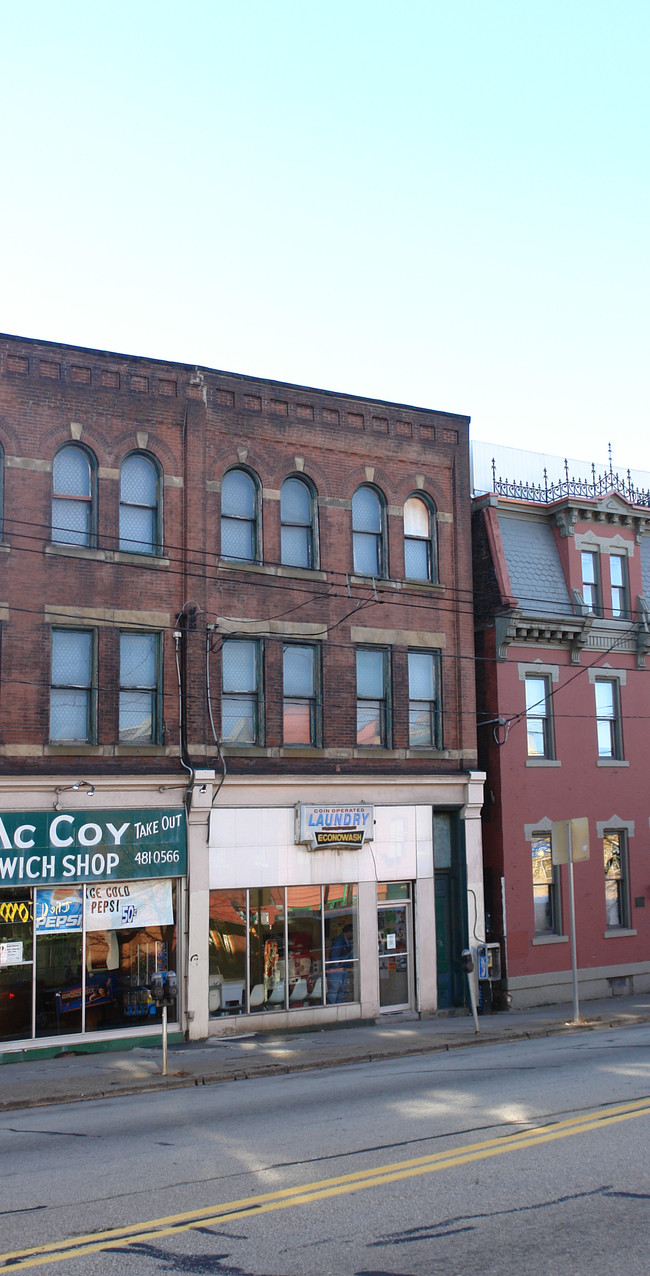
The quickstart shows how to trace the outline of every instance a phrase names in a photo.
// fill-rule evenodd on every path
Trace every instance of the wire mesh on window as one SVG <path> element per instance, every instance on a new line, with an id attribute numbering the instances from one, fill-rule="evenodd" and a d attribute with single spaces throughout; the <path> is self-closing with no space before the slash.
<path id="1" fill-rule="evenodd" d="M 295 478 L 290 478 L 284 481 L 281 491 L 281 523 L 306 526 L 311 524 L 311 493 L 307 486 L 302 480 Z"/>
<path id="2" fill-rule="evenodd" d="M 381 575 L 381 539 L 379 535 L 373 535 L 366 533 L 355 532 L 353 536 L 354 571 L 362 575 L 377 576 Z"/>
<path id="3" fill-rule="evenodd" d="M 153 553 L 155 549 L 155 510 L 126 505 L 120 505 L 120 548 L 123 552 L 144 553 Z"/>
<path id="4" fill-rule="evenodd" d="M 378 699 L 384 699 L 384 674 L 385 664 L 383 651 L 377 651 L 362 650 L 356 652 L 357 680 L 357 696 Z"/>
<path id="5" fill-rule="evenodd" d="M 121 691 L 119 701 L 119 739 L 121 743 L 151 742 L 153 737 L 153 696 L 152 692 L 130 691 Z"/>
<path id="6" fill-rule="evenodd" d="M 383 705 L 377 701 L 368 700 L 358 702 L 357 709 L 357 745 L 368 747 L 380 746 L 383 742 Z"/>
<path id="7" fill-rule="evenodd" d="M 429 580 L 431 576 L 430 559 L 430 547 L 428 541 L 412 538 L 405 538 L 404 545 L 405 567 L 405 577 L 410 580 Z"/>
<path id="8" fill-rule="evenodd" d="M 283 565 L 308 568 L 312 566 L 312 540 L 311 531 L 309 527 L 281 526 L 281 560 Z"/>
<path id="9" fill-rule="evenodd" d="M 435 676 L 435 659 L 433 653 L 427 652 L 409 652 L 408 657 L 409 687 L 409 695 L 410 699 L 427 700 L 432 700 L 436 699 Z"/>
<path id="10" fill-rule="evenodd" d="M 157 485 L 155 468 L 150 460 L 140 455 L 135 455 L 126 459 L 122 466 L 120 478 L 120 501 L 141 506 L 155 507 L 157 500 Z"/>
<path id="11" fill-rule="evenodd" d="M 122 688 L 156 688 L 156 672 L 157 638 L 155 634 L 139 634 L 121 633 L 120 638 L 120 684 Z"/>
<path id="12" fill-rule="evenodd" d="M 89 687 L 91 682 L 91 652 L 92 634 L 80 631 L 53 630 L 52 635 L 52 682 L 53 686 Z"/>
<path id="13" fill-rule="evenodd" d="M 309 745 L 313 743 L 313 704 L 308 700 L 291 699 L 285 698 L 283 706 L 283 744 L 300 744 Z"/>
<path id="14" fill-rule="evenodd" d="M 251 562 L 255 561 L 255 524 L 250 521 L 222 516 L 221 523 L 221 553 L 223 557 L 236 560 Z"/>
<path id="15" fill-rule="evenodd" d="M 378 496 L 371 488 L 361 487 L 355 492 L 352 501 L 352 518 L 354 531 L 379 533 L 381 529 L 381 504 Z"/>
<path id="16" fill-rule="evenodd" d="M 224 742 L 231 743 L 252 744 L 256 743 L 256 728 L 257 700 L 255 696 L 231 696 L 223 695 L 222 700 L 222 737 Z"/>
<path id="17" fill-rule="evenodd" d="M 428 539 L 430 532 L 430 513 L 427 505 L 421 498 L 411 497 L 404 504 L 404 531 L 405 535 L 419 538 Z"/>
<path id="18" fill-rule="evenodd" d="M 90 544 L 90 529 L 91 509 L 90 502 L 60 498 L 55 497 L 52 502 L 52 539 L 54 543 L 73 544 L 84 546 Z"/>
<path id="19" fill-rule="evenodd" d="M 72 446 L 67 446 L 59 451 L 54 459 L 53 466 L 53 491 L 55 495 L 73 497 L 90 498 L 91 492 L 91 470 L 89 460 L 85 452 Z"/>
<path id="20" fill-rule="evenodd" d="M 257 687 L 257 644 L 253 641 L 227 641 L 223 643 L 222 654 L 222 666 L 223 692 L 241 693 L 256 691 Z"/>
<path id="21" fill-rule="evenodd" d="M 311 647 L 293 646 L 287 646 L 284 651 L 284 697 L 290 696 L 308 698 L 313 697 L 315 693 L 315 649 Z"/>
<path id="22" fill-rule="evenodd" d="M 411 701 L 409 705 L 409 743 L 411 747 L 435 747 L 435 706 L 429 702 Z"/>
<path id="23" fill-rule="evenodd" d="M 88 740 L 89 726 L 89 692 L 83 690 L 52 688 L 50 695 L 50 740 L 55 741 L 69 741 L 84 742 Z"/>
<path id="24" fill-rule="evenodd" d="M 226 474 L 222 482 L 221 503 L 221 515 L 247 519 L 254 519 L 255 515 L 256 493 L 255 485 L 251 477 L 243 471 L 235 470 Z"/>

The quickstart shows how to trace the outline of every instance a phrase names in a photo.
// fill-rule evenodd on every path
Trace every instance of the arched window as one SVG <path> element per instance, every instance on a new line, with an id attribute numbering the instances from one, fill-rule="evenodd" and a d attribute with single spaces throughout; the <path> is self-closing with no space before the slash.
<path id="1" fill-rule="evenodd" d="M 305 480 L 295 477 L 289 477 L 283 483 L 281 491 L 281 561 L 283 565 L 310 568 L 316 567 L 315 538 L 315 502 L 313 490 Z"/>
<path id="2" fill-rule="evenodd" d="M 420 496 L 410 496 L 406 501 L 404 507 L 404 545 L 405 579 L 428 581 L 437 581 L 437 560 L 435 538 L 435 510 L 432 503 Z"/>
<path id="3" fill-rule="evenodd" d="M 2 539 L 4 535 L 4 451 L 0 445 L 0 539 Z"/>
<path id="4" fill-rule="evenodd" d="M 386 570 L 384 506 L 378 492 L 369 486 L 361 486 L 354 494 L 352 501 L 353 554 L 354 571 L 360 574 L 377 577 L 385 576 Z"/>
<path id="5" fill-rule="evenodd" d="M 53 464 L 52 533 L 52 542 L 90 547 L 94 539 L 94 500 L 95 474 L 90 455 L 83 448 L 73 445 L 65 445 L 56 454 Z"/>
<path id="6" fill-rule="evenodd" d="M 121 467 L 120 481 L 119 550 L 133 553 L 156 554 L 160 548 L 159 513 L 159 477 L 156 465 L 148 456 L 135 452 L 126 458 Z"/>
<path id="7" fill-rule="evenodd" d="M 228 472 L 223 478 L 221 496 L 221 555 L 226 558 L 241 561 L 256 562 L 259 556 L 258 488 L 253 478 L 247 471 L 236 469 Z"/>

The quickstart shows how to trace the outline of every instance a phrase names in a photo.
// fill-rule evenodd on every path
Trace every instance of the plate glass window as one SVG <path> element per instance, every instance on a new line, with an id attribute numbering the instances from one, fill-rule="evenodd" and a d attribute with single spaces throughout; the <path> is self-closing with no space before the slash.
<path id="1" fill-rule="evenodd" d="M 600 679 L 594 683 L 595 691 L 598 758 L 621 758 L 621 744 L 619 710 L 619 694 L 617 681 Z"/>
<path id="2" fill-rule="evenodd" d="M 310 646 L 288 645 L 284 647 L 283 660 L 283 687 L 284 691 L 283 712 L 283 739 L 285 745 L 299 745 L 316 746 L 318 742 L 318 683 L 317 648 Z"/>
<path id="3" fill-rule="evenodd" d="M 222 735 L 224 743 L 254 745 L 260 742 L 260 656 L 258 643 L 253 641 L 226 640 L 222 649 Z"/>
<path id="4" fill-rule="evenodd" d="M 613 553 L 610 557 L 610 577 L 611 583 L 612 617 L 622 619 L 627 618 L 629 614 L 627 599 L 627 562 L 625 556 Z"/>
<path id="5" fill-rule="evenodd" d="M 221 495 L 221 553 L 223 557 L 238 561 L 255 562 L 258 556 L 257 487 L 251 475 L 241 470 L 231 470 L 224 476 Z"/>
<path id="6" fill-rule="evenodd" d="M 93 636 L 90 631 L 52 630 L 52 664 L 50 698 L 50 739 L 54 742 L 90 742 L 92 737 L 92 670 Z"/>
<path id="7" fill-rule="evenodd" d="M 120 687 L 119 710 L 119 740 L 121 744 L 155 743 L 158 737 L 157 719 L 159 646 L 158 634 L 144 634 L 122 633 L 120 637 Z"/>
<path id="8" fill-rule="evenodd" d="M 624 833 L 620 831 L 612 831 L 604 834 L 603 841 L 605 880 L 606 921 L 607 927 L 629 927 L 629 897 L 627 877 L 627 847 Z"/>
<path id="9" fill-rule="evenodd" d="M 53 463 L 52 542 L 85 546 L 90 546 L 92 541 L 93 519 L 93 474 L 89 457 L 83 449 L 75 446 L 66 446 L 57 453 Z"/>
<path id="10" fill-rule="evenodd" d="M 559 900 L 559 880 L 557 868 L 552 864 L 551 843 L 551 833 L 536 833 L 532 839 L 532 867 L 535 933 L 539 935 L 560 933 L 561 927 Z"/>
<path id="11" fill-rule="evenodd" d="M 407 499 L 404 506 L 404 543 L 405 579 L 425 581 L 437 580 L 435 547 L 433 533 L 434 515 L 432 510 L 422 497 L 412 496 Z"/>
<path id="12" fill-rule="evenodd" d="M 439 658 L 436 652 L 416 652 L 410 651 L 408 655 L 409 697 L 409 747 L 440 748 L 439 713 L 439 695 L 438 691 L 439 675 Z"/>
<path id="13" fill-rule="evenodd" d="M 384 575 L 384 551 L 383 506 L 378 494 L 374 489 L 365 486 L 357 489 L 352 500 L 353 554 L 354 571 L 360 574 L 377 577 Z"/>
<path id="14" fill-rule="evenodd" d="M 527 743 L 528 758 L 553 758 L 550 707 L 550 691 L 548 678 L 543 676 L 526 675 L 525 682 Z"/>
<path id="15" fill-rule="evenodd" d="M 314 540 L 314 502 L 312 493 L 307 483 L 298 478 L 290 477 L 284 481 L 281 491 L 281 561 L 283 565 L 307 568 L 315 567 Z"/>
<path id="16" fill-rule="evenodd" d="M 153 462 L 144 455 L 134 454 L 126 459 L 122 466 L 120 478 L 120 550 L 133 553 L 154 554 L 158 549 L 158 476 Z"/>
<path id="17" fill-rule="evenodd" d="M 382 649 L 375 650 L 361 649 L 356 652 L 357 682 L 357 745 L 365 747 L 386 747 L 388 738 L 388 652 Z"/>
<path id="18" fill-rule="evenodd" d="M 582 594 L 583 600 L 589 611 L 596 615 L 601 615 L 601 607 L 598 562 L 598 553 L 594 551 L 581 551 L 582 582 Z"/>

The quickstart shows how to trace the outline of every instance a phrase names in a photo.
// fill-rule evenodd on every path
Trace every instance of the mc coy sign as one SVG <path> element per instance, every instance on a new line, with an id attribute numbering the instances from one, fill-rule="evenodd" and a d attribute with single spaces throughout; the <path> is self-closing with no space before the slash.
<path id="1" fill-rule="evenodd" d="M 178 876 L 185 875 L 187 865 L 185 812 L 181 810 L 146 809 L 85 812 L 29 812 L 4 814 L 0 818 L 0 889 L 4 886 L 95 882 Z"/>

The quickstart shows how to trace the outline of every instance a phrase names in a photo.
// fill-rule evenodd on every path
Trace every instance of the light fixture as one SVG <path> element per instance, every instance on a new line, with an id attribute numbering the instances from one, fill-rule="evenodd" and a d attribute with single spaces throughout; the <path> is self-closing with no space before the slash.
<path id="1" fill-rule="evenodd" d="M 85 788 L 87 797 L 92 797 L 95 792 L 95 785 L 85 780 L 81 779 L 70 785 L 62 786 L 56 786 L 55 791 L 56 796 L 53 806 L 55 810 L 60 810 L 60 794 L 67 791 L 79 791 Z"/>

